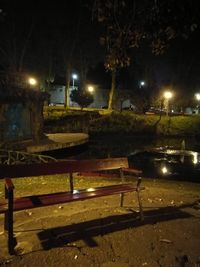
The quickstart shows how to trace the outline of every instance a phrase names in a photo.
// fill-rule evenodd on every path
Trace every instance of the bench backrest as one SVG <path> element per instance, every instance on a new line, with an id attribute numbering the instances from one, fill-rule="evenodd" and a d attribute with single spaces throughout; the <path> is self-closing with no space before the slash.
<path id="1" fill-rule="evenodd" d="M 81 160 L 70 160 L 54 162 L 44 163 L 30 164 L 23 165 L 25 164 L 15 165 L 0 165 L 0 179 L 7 177 L 11 178 L 24 177 L 38 176 L 42 175 L 65 174 L 63 173 L 85 172 L 92 171 L 109 170 L 121 168 L 127 168 L 129 167 L 127 158 L 123 157 L 124 158 L 109 158 L 103 159 Z"/>

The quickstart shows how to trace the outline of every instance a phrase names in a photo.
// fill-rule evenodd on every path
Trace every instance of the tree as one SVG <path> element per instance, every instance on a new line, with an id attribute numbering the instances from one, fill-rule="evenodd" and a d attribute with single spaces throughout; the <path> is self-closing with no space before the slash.
<path id="1" fill-rule="evenodd" d="M 153 53 L 156 55 L 162 54 L 167 49 L 170 44 L 170 42 L 178 36 L 182 36 L 187 39 L 191 33 L 196 30 L 199 20 L 198 16 L 199 4 L 195 1 L 176 1 L 171 0 L 165 1 L 154 1 L 144 0 L 140 1 L 118 0 L 96 0 L 94 5 L 93 12 L 94 16 L 103 27 L 103 34 L 100 38 L 100 42 L 105 46 L 106 55 L 105 60 L 105 66 L 107 70 L 111 72 L 112 80 L 108 108 L 112 108 L 113 97 L 116 87 L 116 75 L 118 70 L 129 65 L 131 60 L 130 49 L 139 47 L 143 43 L 148 44 L 151 48 Z"/>
<path id="2" fill-rule="evenodd" d="M 72 91 L 70 95 L 72 101 L 75 102 L 82 108 L 89 106 L 93 101 L 94 99 L 93 100 L 93 95 L 89 92 L 83 89 L 76 89 Z"/>
<path id="3" fill-rule="evenodd" d="M 26 60 L 31 40 L 35 24 L 30 20 L 26 24 L 22 21 L 19 18 L 21 14 L 17 12 L 16 13 L 9 9 L 9 12 L 5 12 L 0 28 L 1 39 L 0 42 L 1 67 L 2 69 L 0 87 L 1 102 L 5 105 L 8 103 L 21 103 L 30 111 L 31 125 L 32 137 L 34 141 L 38 142 L 44 138 L 43 129 L 43 109 L 44 101 L 48 99 L 48 94 L 40 91 L 39 86 L 31 89 L 28 83 L 28 75 L 24 72 L 26 69 Z"/>

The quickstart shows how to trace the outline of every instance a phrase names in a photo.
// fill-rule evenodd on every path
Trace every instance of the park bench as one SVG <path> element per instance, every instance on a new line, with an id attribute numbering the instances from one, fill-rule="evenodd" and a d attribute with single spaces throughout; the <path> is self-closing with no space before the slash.
<path id="1" fill-rule="evenodd" d="M 108 158 L 106 159 L 78 160 L 70 160 L 47 163 L 41 163 L 26 165 L 22 164 L 16 165 L 0 165 L 0 179 L 4 179 L 5 183 L 5 199 L 0 200 L 0 214 L 4 214 L 4 231 L 7 235 L 8 243 L 8 250 L 10 254 L 14 254 L 15 252 L 14 248 L 16 244 L 16 240 L 14 236 L 13 227 L 13 213 L 19 211 L 53 205 L 77 201 L 81 201 L 94 198 L 118 194 L 120 195 L 120 206 L 123 206 L 124 194 L 130 192 L 136 191 L 137 195 L 140 214 L 140 219 L 143 220 L 143 213 L 140 195 L 140 190 L 145 189 L 141 185 L 141 171 L 136 169 L 129 168 L 128 159 L 126 158 Z M 69 180 L 70 190 L 48 194 L 32 195 L 21 197 L 14 197 L 14 185 L 11 178 L 30 177 L 45 175 L 54 175 L 57 174 L 68 174 Z M 100 187 L 75 190 L 73 180 L 75 174 L 80 174 L 83 176 L 88 176 L 108 177 L 117 176 L 121 178 L 120 182 L 112 185 Z M 131 176 L 135 176 L 138 178 L 135 186 L 132 182 L 126 183 L 124 176 L 125 172 Z"/>

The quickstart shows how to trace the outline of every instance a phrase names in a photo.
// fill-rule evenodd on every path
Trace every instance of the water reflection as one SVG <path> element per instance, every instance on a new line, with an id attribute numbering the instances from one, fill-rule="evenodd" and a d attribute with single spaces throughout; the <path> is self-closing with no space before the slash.
<path id="1" fill-rule="evenodd" d="M 200 181 L 199 177 L 200 175 L 200 155 L 198 152 L 192 151 L 173 150 L 165 149 L 153 149 L 148 151 L 142 151 L 129 155 L 129 160 L 131 165 L 138 168 L 143 170 L 144 175 L 151 177 L 156 177 L 172 179 L 180 180 L 195 181 Z"/>
<path id="2" fill-rule="evenodd" d="M 91 137 L 88 149 L 75 157 L 79 159 L 90 158 L 96 158 L 115 157 L 128 156 L 130 165 L 143 170 L 145 176 L 154 177 L 160 177 L 174 179 L 179 179 L 193 181 L 200 181 L 200 156 L 198 150 L 200 153 L 200 144 L 194 139 L 170 138 L 156 138 L 125 135 L 105 135 L 101 136 Z"/>

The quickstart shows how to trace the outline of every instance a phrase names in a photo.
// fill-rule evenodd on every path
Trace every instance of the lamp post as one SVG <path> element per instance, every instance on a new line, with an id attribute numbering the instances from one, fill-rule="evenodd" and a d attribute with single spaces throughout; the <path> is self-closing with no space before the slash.
<path id="1" fill-rule="evenodd" d="M 77 74 L 72 74 L 72 78 L 73 86 L 73 91 L 74 89 L 74 80 L 77 80 L 78 78 Z"/>
<path id="2" fill-rule="evenodd" d="M 168 91 L 165 91 L 164 93 L 164 97 L 166 101 L 166 113 L 167 117 L 169 113 L 169 101 L 172 97 L 173 96 L 172 92 Z"/>

